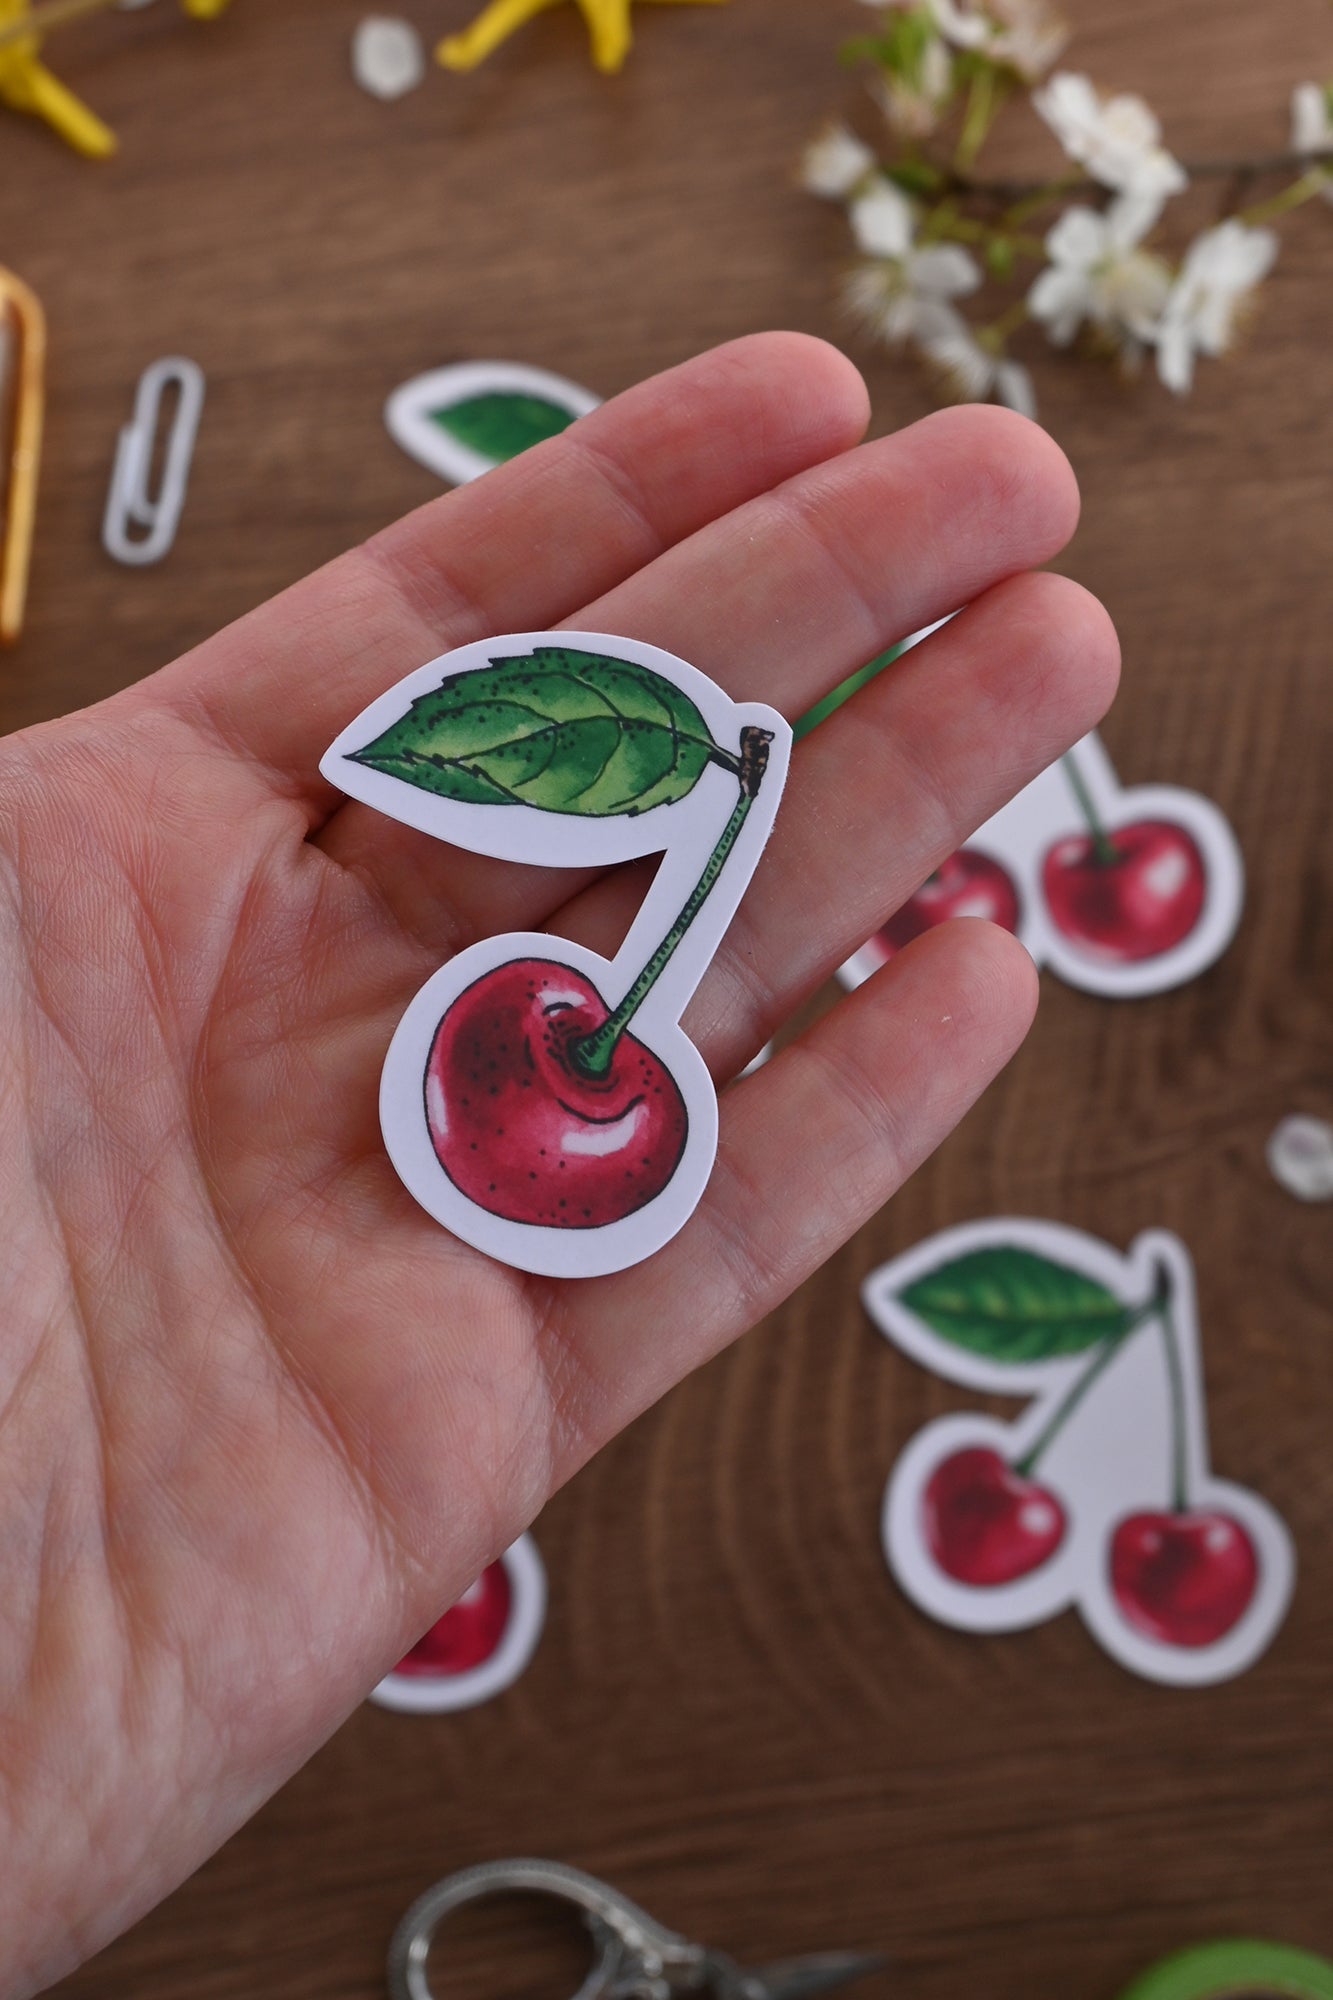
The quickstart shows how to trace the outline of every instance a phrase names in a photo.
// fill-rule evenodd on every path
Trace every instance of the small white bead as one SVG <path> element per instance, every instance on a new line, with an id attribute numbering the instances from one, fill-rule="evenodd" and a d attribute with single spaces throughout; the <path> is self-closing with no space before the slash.
<path id="1" fill-rule="evenodd" d="M 353 42 L 352 65 L 355 80 L 368 93 L 384 101 L 396 99 L 419 86 L 425 77 L 425 57 L 420 37 L 410 22 L 397 17 L 373 15 L 363 19 L 356 30 Z"/>
<path id="2" fill-rule="evenodd" d="M 1270 1136 L 1267 1147 L 1267 1159 L 1273 1175 L 1282 1186 L 1303 1202 L 1333 1201 L 1333 1125 L 1309 1115 L 1292 1115 L 1282 1120 Z"/>

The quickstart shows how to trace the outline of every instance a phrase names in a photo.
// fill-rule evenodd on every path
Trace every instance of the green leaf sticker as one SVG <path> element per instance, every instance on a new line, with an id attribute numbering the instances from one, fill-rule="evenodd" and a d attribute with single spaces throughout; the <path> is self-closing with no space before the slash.
<path id="1" fill-rule="evenodd" d="M 525 805 L 549 812 L 589 818 L 635 815 L 688 796 L 711 761 L 738 772 L 739 758 L 716 744 L 695 702 L 669 681 L 643 665 L 570 648 L 540 645 L 530 655 L 495 659 L 486 667 L 446 677 L 376 739 L 349 755 L 358 762 L 448 800 L 471 804 Z"/>
<path id="2" fill-rule="evenodd" d="M 477 394 L 429 412 L 431 421 L 466 448 L 497 463 L 506 462 L 532 446 L 564 431 L 576 419 L 573 411 L 550 400 L 530 393 L 497 390 Z"/>
<path id="3" fill-rule="evenodd" d="M 1018 1364 L 1080 1354 L 1123 1332 L 1134 1313 L 1107 1288 L 1084 1273 L 1016 1246 L 999 1245 L 966 1253 L 913 1281 L 899 1294 L 900 1302 L 942 1339 L 999 1363 Z"/>

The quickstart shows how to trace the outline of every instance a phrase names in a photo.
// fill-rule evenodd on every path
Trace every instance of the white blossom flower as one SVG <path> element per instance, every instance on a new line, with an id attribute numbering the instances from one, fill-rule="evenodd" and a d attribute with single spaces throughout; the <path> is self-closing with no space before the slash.
<path id="1" fill-rule="evenodd" d="M 1140 245 L 1161 211 L 1158 199 L 1124 194 L 1103 214 L 1081 206 L 1070 207 L 1045 238 L 1050 263 L 1034 281 L 1027 300 L 1030 314 L 1045 325 L 1050 340 L 1057 346 L 1068 345 L 1086 319 L 1111 339 L 1127 361 L 1135 361 L 1154 338 L 1172 285 L 1171 271 L 1163 260 Z"/>
<path id="2" fill-rule="evenodd" d="M 905 60 L 891 68 L 879 68 L 869 85 L 890 128 L 902 138 L 923 139 L 935 130 L 941 113 L 953 95 L 955 84 L 952 56 L 947 44 L 935 30 L 931 14 L 924 7 L 918 12 L 920 43 L 909 61 Z"/>
<path id="3" fill-rule="evenodd" d="M 924 343 L 947 330 L 952 309 L 947 302 L 975 289 L 982 276 L 966 251 L 955 245 L 934 245 L 911 253 L 901 261 L 874 261 L 857 266 L 848 274 L 843 287 L 844 306 L 874 335 L 890 346 L 901 346 L 913 341 Z"/>
<path id="4" fill-rule="evenodd" d="M 802 159 L 800 173 L 801 183 L 810 192 L 825 199 L 840 200 L 851 194 L 861 182 L 867 179 L 876 164 L 873 152 L 842 123 L 833 121 L 807 146 Z"/>
<path id="5" fill-rule="evenodd" d="M 1032 96 L 1033 105 L 1055 134 L 1068 156 L 1085 167 L 1091 177 L 1111 190 L 1163 197 L 1181 190 L 1188 184 L 1184 169 L 1160 143 L 1160 123 L 1144 100 L 1127 94 L 1102 100 L 1087 76 L 1061 71 Z"/>
<path id="6" fill-rule="evenodd" d="M 998 402 L 1035 421 L 1037 413 L 1032 374 L 1022 365 L 983 345 L 975 338 L 962 317 L 948 309 L 949 318 L 928 330 L 921 344 L 925 358 L 935 374 L 947 399 L 956 402 Z"/>
<path id="7" fill-rule="evenodd" d="M 1266 1154 L 1270 1169 L 1280 1184 L 1300 1200 L 1312 1202 L 1333 1200 L 1333 1124 L 1313 1116 L 1294 1114 L 1282 1119 L 1268 1139 Z"/>
<path id="8" fill-rule="evenodd" d="M 979 0 L 929 0 L 941 34 L 956 48 L 979 52 L 1017 72 L 1026 82 L 1033 83 L 1043 76 L 1062 51 L 1069 38 L 1068 26 L 1047 5 L 1045 0 Z"/>
<path id="9" fill-rule="evenodd" d="M 869 256 L 881 258 L 900 258 L 909 250 L 914 236 L 915 218 L 911 202 L 895 183 L 879 175 L 873 186 L 858 196 L 850 207 L 849 218 L 859 247 Z"/>
<path id="10" fill-rule="evenodd" d="M 1333 86 L 1323 86 L 1310 82 L 1298 85 L 1293 92 L 1291 108 L 1292 119 L 1291 144 L 1294 152 L 1312 157 L 1323 156 L 1328 170 L 1328 176 L 1323 190 L 1324 198 L 1333 202 Z"/>
<path id="11" fill-rule="evenodd" d="M 1291 103 L 1291 144 L 1294 151 L 1303 154 L 1333 153 L 1333 90 L 1308 81 L 1297 86 L 1293 92 Z"/>
<path id="12" fill-rule="evenodd" d="M 1196 352 L 1219 357 L 1230 345 L 1236 324 L 1255 288 L 1268 273 L 1277 255 L 1278 241 L 1272 230 L 1252 228 L 1233 218 L 1204 231 L 1189 248 L 1164 308 L 1157 336 L 1157 371 L 1167 387 L 1180 395 L 1191 388 Z"/>

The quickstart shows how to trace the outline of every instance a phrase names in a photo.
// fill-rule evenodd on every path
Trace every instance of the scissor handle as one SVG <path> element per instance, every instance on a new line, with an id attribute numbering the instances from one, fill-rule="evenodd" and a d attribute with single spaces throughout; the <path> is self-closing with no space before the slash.
<path id="1" fill-rule="evenodd" d="M 681 1985 L 681 1974 L 696 1971 L 703 1956 L 698 1947 L 661 1925 L 610 1886 L 581 1871 L 556 1862 L 521 1858 L 477 1865 L 450 1875 L 422 1895 L 410 1908 L 393 1934 L 388 1956 L 388 1983 L 391 2000 L 435 2000 L 425 1968 L 434 1937 L 444 1919 L 459 1907 L 494 1895 L 519 1892 L 543 1895 L 583 1911 L 593 1943 L 592 1963 L 572 2000 L 591 2000 L 619 1989 L 641 1992 L 660 1983 L 664 1994 Z"/>

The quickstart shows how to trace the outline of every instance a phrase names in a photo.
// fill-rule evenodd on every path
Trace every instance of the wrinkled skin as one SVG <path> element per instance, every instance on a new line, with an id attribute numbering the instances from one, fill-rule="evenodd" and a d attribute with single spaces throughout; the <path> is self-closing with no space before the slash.
<path id="1" fill-rule="evenodd" d="M 5 1306 L 0 1385 L 0 1993 L 24 1994 L 53 1979 L 161 1897 L 275 1789 L 605 1439 L 799 1285 L 938 1143 L 1025 1033 L 1034 1003 L 1034 972 L 1016 942 L 982 923 L 950 923 L 920 940 L 763 1069 L 723 1094 L 719 1163 L 699 1212 L 647 1266 L 569 1285 L 511 1273 L 450 1238 L 404 1192 L 384 1155 L 376 1117 L 377 1072 L 403 1007 L 436 965 L 482 932 L 544 926 L 611 953 L 644 887 L 642 866 L 600 877 L 519 868 L 457 853 L 341 799 L 317 777 L 317 756 L 369 698 L 436 653 L 493 632 L 575 623 L 657 642 L 792 716 L 892 640 L 965 602 L 970 607 L 801 745 L 771 848 L 685 1023 L 721 1081 L 733 1077 L 792 1009 L 1006 798 L 1098 720 L 1115 684 L 1115 644 L 1102 612 L 1072 583 L 1027 573 L 1065 542 L 1077 513 L 1069 468 L 1042 432 L 998 410 L 950 411 L 860 450 L 865 393 L 849 363 L 820 344 L 785 334 L 741 341 L 628 393 L 502 470 L 422 510 L 141 685 L 91 710 L 0 743 L 0 1218 Z"/>
<path id="2" fill-rule="evenodd" d="M 513 1596 L 509 1575 L 503 1560 L 489 1565 L 454 1606 L 450 1607 L 395 1666 L 396 1675 L 411 1677 L 456 1676 L 474 1669 L 490 1658 L 500 1644 L 511 1612 Z"/>

